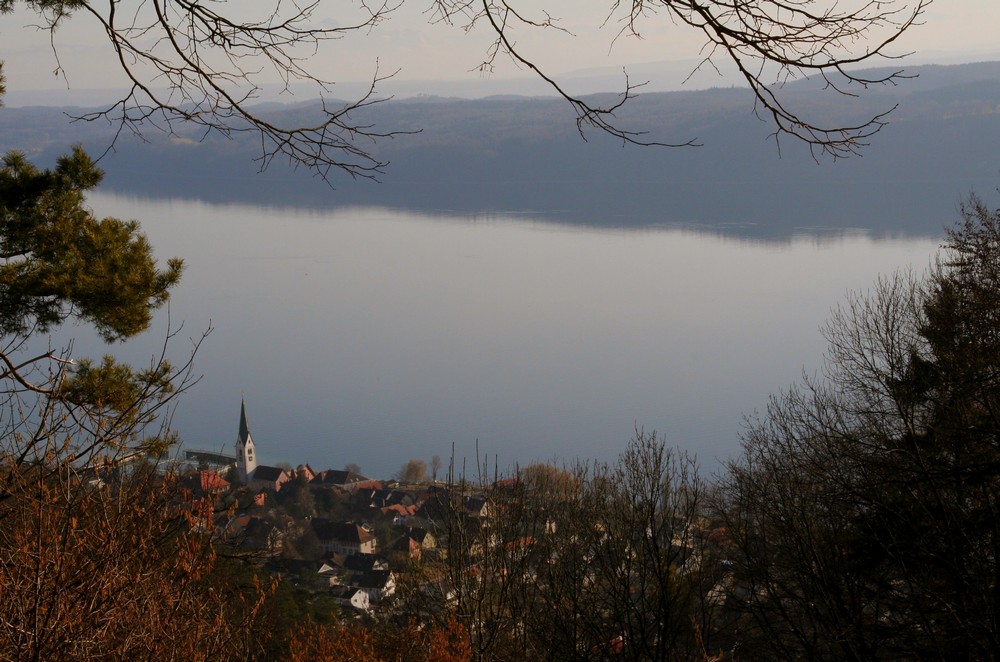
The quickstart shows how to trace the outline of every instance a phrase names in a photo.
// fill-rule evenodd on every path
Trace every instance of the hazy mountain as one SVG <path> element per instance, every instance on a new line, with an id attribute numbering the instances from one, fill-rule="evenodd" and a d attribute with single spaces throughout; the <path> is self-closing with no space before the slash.
<path id="1" fill-rule="evenodd" d="M 262 175 L 256 173 L 254 141 L 186 133 L 171 135 L 151 129 L 140 139 L 122 134 L 102 163 L 108 174 L 104 188 L 143 195 L 302 206 L 375 205 L 454 213 L 532 212 L 558 222 L 621 226 L 680 223 L 751 234 L 782 236 L 801 228 L 868 228 L 877 233 L 935 234 L 954 220 L 956 204 L 974 189 L 988 198 L 1000 180 L 1000 62 L 907 68 L 915 77 L 871 90 L 859 99 L 820 94 L 821 81 L 801 81 L 785 86 L 786 101 L 816 118 L 845 123 L 895 107 L 888 126 L 873 138 L 860 157 L 838 160 L 814 159 L 805 146 L 787 137 L 775 142 L 770 125 L 755 117 L 749 91 L 739 88 L 645 94 L 632 100 L 619 115 L 625 127 L 647 130 L 649 138 L 671 142 L 697 141 L 701 147 L 669 148 L 635 147 L 589 131 L 581 140 L 568 104 L 553 98 L 504 96 L 472 100 L 427 97 L 393 100 L 371 107 L 366 116 L 382 130 L 415 131 L 371 146 L 374 155 L 390 163 L 379 183 L 337 178 L 334 191 L 307 173 L 275 163 Z M 0 111 L 0 145 L 28 150 L 44 163 L 74 141 L 99 154 L 111 142 L 114 126 L 67 121 L 78 110 L 35 107 Z M 314 117 L 316 105 L 272 106 L 266 111 L 286 121 Z"/>

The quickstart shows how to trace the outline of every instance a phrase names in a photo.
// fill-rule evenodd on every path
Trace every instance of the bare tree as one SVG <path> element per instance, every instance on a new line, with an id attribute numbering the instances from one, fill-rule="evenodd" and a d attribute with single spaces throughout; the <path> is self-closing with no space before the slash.
<path id="1" fill-rule="evenodd" d="M 450 482 L 447 559 L 459 615 L 469 629 L 476 659 L 567 660 L 685 660 L 699 658 L 710 644 L 711 614 L 706 602 L 715 560 L 707 548 L 704 487 L 692 459 L 666 446 L 659 436 L 639 430 L 614 465 L 579 463 L 566 469 L 536 464 L 518 471 L 514 478 L 470 483 Z"/>
<path id="2" fill-rule="evenodd" d="M 523 621 L 530 599 L 530 571 L 533 564 L 535 538 L 544 528 L 546 514 L 526 497 L 523 482 L 500 481 L 496 465 L 491 470 L 487 460 L 477 461 L 475 478 L 470 478 L 464 469 L 456 470 L 454 457 L 449 467 L 446 492 L 439 497 L 443 511 L 448 587 L 453 591 L 456 614 L 469 632 L 474 660 L 536 659 L 530 652 Z"/>
<path id="3" fill-rule="evenodd" d="M 404 464 L 397 473 L 396 477 L 400 482 L 411 484 L 424 482 L 426 480 L 427 464 L 423 460 L 411 459 Z"/>
<path id="4" fill-rule="evenodd" d="M 906 3 L 876 0 L 852 0 L 848 2 L 818 2 L 814 0 L 633 0 L 629 2 L 611 1 L 603 24 L 615 27 L 614 38 L 640 38 L 644 25 L 660 19 L 704 35 L 701 67 L 715 68 L 717 59 L 733 64 L 754 94 L 758 112 L 773 121 L 776 136 L 788 135 L 807 142 L 813 150 L 838 157 L 854 153 L 885 125 L 887 112 L 843 125 L 825 125 L 788 105 L 780 91 L 783 83 L 807 76 L 817 76 L 829 90 L 852 96 L 871 85 L 895 83 L 903 72 L 896 70 L 870 77 L 856 73 L 853 68 L 861 63 L 876 63 L 893 56 L 888 50 L 895 40 L 918 21 L 929 0 Z M 519 35 L 538 30 L 561 30 L 559 19 L 546 10 L 544 3 L 520 3 L 513 0 L 433 0 L 437 19 L 470 30 L 482 24 L 496 36 L 479 69 L 491 72 L 498 58 L 505 56 L 537 74 L 572 105 L 581 135 L 587 127 L 606 132 L 626 142 L 647 145 L 664 145 L 641 132 L 620 127 L 617 113 L 641 86 L 625 76 L 625 90 L 607 106 L 569 93 L 536 57 L 517 41 Z M 695 144 L 692 139 L 678 144 Z"/>
<path id="5" fill-rule="evenodd" d="M 130 87 L 117 102 L 83 118 L 110 120 L 122 131 L 140 131 L 149 124 L 173 133 L 181 123 L 229 136 L 248 132 L 259 137 L 261 169 L 278 157 L 308 167 L 325 180 L 338 170 L 354 177 L 375 178 L 385 165 L 372 154 L 371 145 L 396 132 L 375 127 L 364 118 L 363 110 L 384 100 L 376 87 L 395 72 L 374 71 L 368 91 L 350 102 L 329 101 L 332 82 L 315 75 L 309 61 L 325 43 L 376 30 L 402 3 L 362 2 L 349 9 L 338 8 L 337 25 L 332 27 L 319 20 L 320 2 L 278 2 L 252 6 L 194 2 L 190 0 L 146 0 L 134 6 L 115 0 L 103 4 L 80 0 L 20 0 L 38 13 L 55 46 L 58 27 L 77 13 L 92 18 L 113 51 Z M 882 62 L 894 41 L 918 21 L 928 0 L 853 0 L 843 3 L 808 0 L 707 0 L 636 0 L 626 3 L 615 0 L 609 5 L 604 24 L 613 27 L 614 38 L 639 38 L 646 23 L 662 20 L 703 35 L 702 67 L 713 68 L 720 59 L 734 66 L 753 91 L 757 112 L 773 123 L 776 136 L 788 135 L 804 141 L 816 152 L 842 156 L 854 153 L 885 125 L 887 111 L 854 122 L 827 124 L 791 106 L 782 93 L 782 84 L 797 78 L 816 75 L 829 90 L 853 97 L 871 85 L 893 83 L 903 75 L 898 69 L 870 77 L 857 73 L 856 65 Z M 630 143 L 646 145 L 694 145 L 695 139 L 665 142 L 621 125 L 618 112 L 642 87 L 625 76 L 624 90 L 609 104 L 570 94 L 518 37 L 528 32 L 565 29 L 543 4 L 505 0 L 431 0 L 430 18 L 469 30 L 483 26 L 495 36 L 479 69 L 490 72 L 502 56 L 538 75 L 571 104 L 581 134 L 593 128 Z M 323 103 L 314 116 L 285 125 L 254 105 L 268 76 L 276 75 L 286 85 L 309 83 Z M 12 11 L 18 0 L 0 0 L 0 13 Z"/>
<path id="6" fill-rule="evenodd" d="M 697 659 L 711 643 L 711 622 L 703 599 L 712 582 L 706 581 L 714 561 L 706 546 L 705 489 L 692 458 L 667 446 L 659 435 L 639 430 L 613 465 L 582 466 L 560 476 L 542 501 L 548 514 L 547 531 L 538 537 L 537 559 L 544 561 L 533 568 L 531 589 L 527 603 L 541 606 L 527 611 L 526 619 L 540 659 L 564 659 L 565 651 L 574 651 L 575 659 L 678 660 Z"/>
<path id="7" fill-rule="evenodd" d="M 101 4 L 84 0 L 23 0 L 24 4 L 38 12 L 55 45 L 58 28 L 77 13 L 94 20 L 111 47 L 130 87 L 115 104 L 81 117 L 88 120 L 105 119 L 118 125 L 119 131 L 141 132 L 144 127 L 154 126 L 173 133 L 181 123 L 229 136 L 242 133 L 254 133 L 260 138 L 260 165 L 263 169 L 277 156 L 307 167 L 326 180 L 336 170 L 357 177 L 373 178 L 385 165 L 372 156 L 365 144 L 394 134 L 382 132 L 354 116 L 362 110 L 385 99 L 376 96 L 376 86 L 389 76 L 376 70 L 367 93 L 350 102 L 327 100 L 333 83 L 312 74 L 308 62 L 323 43 L 372 30 L 399 5 L 362 2 L 355 8 L 342 10 L 335 27 L 326 26 L 316 15 L 320 2 L 278 2 L 249 6 L 179 0 L 146 0 L 135 5 L 116 0 Z M 323 103 L 315 116 L 298 125 L 282 125 L 254 105 L 265 81 L 274 74 L 287 88 L 296 83 L 310 83 Z M 11 12 L 18 0 L 0 0 L 0 13 Z"/>
<path id="8" fill-rule="evenodd" d="M 831 346 L 823 374 L 773 399 L 764 416 L 752 422 L 745 438 L 743 458 L 731 465 L 727 512 L 733 545 L 735 603 L 745 608 L 742 649 L 750 655 L 796 659 L 926 659 L 931 658 L 992 659 L 1000 655 L 998 575 L 995 550 L 1000 549 L 1000 417 L 1000 341 L 996 329 L 1000 311 L 1000 213 L 975 200 L 963 207 L 963 222 L 950 233 L 939 262 L 922 279 L 906 273 L 880 280 L 869 293 L 852 297 L 835 314 L 825 332 Z"/>

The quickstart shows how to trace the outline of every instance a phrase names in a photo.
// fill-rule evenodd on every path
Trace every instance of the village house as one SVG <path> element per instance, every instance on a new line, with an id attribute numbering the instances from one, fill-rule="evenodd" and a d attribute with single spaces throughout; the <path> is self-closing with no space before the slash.
<path id="1" fill-rule="evenodd" d="M 200 470 L 186 476 L 180 480 L 179 487 L 184 490 L 188 490 L 192 498 L 216 497 L 226 491 L 230 488 L 230 483 L 219 475 L 217 471 L 213 470 Z"/>
<path id="2" fill-rule="evenodd" d="M 321 551 L 325 554 L 342 554 L 346 556 L 353 554 L 373 554 L 376 550 L 376 540 L 375 535 L 360 525 L 343 522 L 333 522 L 324 518 L 314 518 L 309 522 L 315 534 Z"/>
<path id="3" fill-rule="evenodd" d="M 334 552 L 323 561 L 318 571 L 321 576 L 337 579 L 330 583 L 350 583 L 351 577 L 357 577 L 373 571 L 384 571 L 389 569 L 389 564 L 386 558 L 378 554 L 370 554 L 366 553 L 345 555 Z"/>
<path id="4" fill-rule="evenodd" d="M 438 548 L 437 547 L 437 539 L 431 532 L 423 528 L 415 527 L 408 530 L 407 535 L 418 543 L 423 550 Z"/>
<path id="5" fill-rule="evenodd" d="M 419 562 L 422 558 L 422 549 L 419 543 L 408 535 L 403 535 L 391 544 L 389 552 L 390 556 L 397 566 L 404 566 L 408 561 Z"/>
<path id="6" fill-rule="evenodd" d="M 365 573 L 351 580 L 351 585 L 367 592 L 371 603 L 379 603 L 386 600 L 395 594 L 396 589 L 395 574 L 388 570 L 378 570 Z"/>
<path id="7" fill-rule="evenodd" d="M 334 602 L 342 606 L 348 607 L 365 612 L 370 611 L 370 598 L 367 592 L 359 588 L 347 586 L 334 586 L 330 588 L 330 594 Z"/>
<path id="8" fill-rule="evenodd" d="M 349 572 L 355 574 L 363 574 L 371 572 L 388 570 L 389 567 L 387 559 L 378 554 L 362 553 L 350 554 L 344 558 L 344 568 Z"/>
<path id="9" fill-rule="evenodd" d="M 265 552 L 272 555 L 281 552 L 285 535 L 278 527 L 262 518 L 256 517 L 248 517 L 242 532 L 244 545 L 252 549 Z"/>
<path id="10" fill-rule="evenodd" d="M 342 489 L 346 491 L 352 491 L 360 485 L 371 484 L 373 481 L 359 474 L 350 471 L 329 469 L 314 475 L 314 477 L 310 482 L 310 487 L 329 487 Z"/>
<path id="11" fill-rule="evenodd" d="M 293 479 L 291 472 L 280 468 L 263 465 L 259 465 L 253 471 L 247 484 L 252 493 L 267 490 L 278 492 L 284 484 Z"/>

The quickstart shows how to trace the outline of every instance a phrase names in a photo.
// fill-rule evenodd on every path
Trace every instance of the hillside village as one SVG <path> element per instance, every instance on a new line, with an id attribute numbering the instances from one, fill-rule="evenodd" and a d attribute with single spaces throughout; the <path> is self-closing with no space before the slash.
<path id="1" fill-rule="evenodd" d="M 256 463 L 259 453 L 242 404 L 235 455 L 186 450 L 180 485 L 193 503 L 214 509 L 214 536 L 293 589 L 299 608 L 317 620 L 350 618 L 413 622 L 460 610 L 475 644 L 527 632 L 542 612 L 497 600 L 499 596 L 528 592 L 555 595 L 570 590 L 593 591 L 611 581 L 627 583 L 649 570 L 638 564 L 631 570 L 607 566 L 618 565 L 620 551 L 641 556 L 651 553 L 656 565 L 665 564 L 698 594 L 705 621 L 724 616 L 726 599 L 734 594 L 731 575 L 721 562 L 726 532 L 694 510 L 656 521 L 653 529 L 634 521 L 627 532 L 603 511 L 584 513 L 572 504 L 573 480 L 567 472 L 542 465 L 529 466 L 513 477 L 495 477 L 488 484 L 430 481 L 402 485 L 398 480 L 374 480 L 349 470 L 274 467 Z M 621 652 L 626 634 L 609 614 L 594 612 L 603 626 L 573 634 L 573 646 Z M 584 581 L 571 582 L 559 575 L 571 567 Z M 626 571 L 616 579 L 605 573 Z M 568 553 L 568 546 L 588 548 Z M 649 547 L 636 553 L 636 545 Z"/>
<path id="2" fill-rule="evenodd" d="M 403 486 L 397 481 L 373 480 L 347 468 L 318 470 L 303 463 L 293 469 L 257 464 L 258 452 L 248 424 L 245 403 L 242 403 L 235 455 L 186 449 L 183 459 L 168 464 L 180 477 L 180 486 L 195 502 L 210 503 L 216 511 L 215 534 L 255 559 L 263 568 L 283 577 L 291 578 L 313 596 L 323 590 L 339 608 L 365 613 L 372 612 L 395 595 L 397 575 L 413 565 L 439 558 L 436 530 L 440 527 L 425 507 L 442 488 L 429 484 Z"/>

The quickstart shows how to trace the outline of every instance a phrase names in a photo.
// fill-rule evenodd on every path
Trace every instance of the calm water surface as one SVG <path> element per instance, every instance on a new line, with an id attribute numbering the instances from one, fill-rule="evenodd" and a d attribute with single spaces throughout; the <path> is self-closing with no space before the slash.
<path id="1" fill-rule="evenodd" d="M 240 397 L 246 398 L 251 428 L 264 462 L 310 463 L 316 470 L 355 462 L 370 476 L 387 477 L 409 458 L 450 457 L 453 443 L 459 457 L 474 458 L 476 447 L 504 467 L 540 460 L 615 457 L 638 426 L 663 433 L 668 440 L 696 454 L 708 472 L 737 450 L 743 416 L 765 406 L 768 396 L 819 366 L 824 344 L 818 329 L 847 291 L 867 288 L 877 275 L 908 264 L 922 270 L 939 242 L 935 239 L 874 240 L 861 235 L 832 238 L 799 237 L 783 243 L 760 243 L 676 229 L 605 231 L 549 224 L 525 217 L 445 218 L 368 208 L 324 213 L 244 206 L 214 206 L 188 201 L 156 202 L 96 194 L 89 201 L 97 214 L 140 219 L 160 258 L 183 256 L 188 268 L 171 301 L 170 320 L 185 327 L 172 346 L 177 357 L 190 348 L 189 338 L 212 326 L 195 364 L 203 379 L 181 401 L 173 422 L 187 447 L 231 449 L 237 434 Z M 169 321 L 163 313 L 150 333 L 114 351 L 146 361 L 162 341 Z M 99 343 L 77 341 L 77 354 L 104 352 Z"/>

